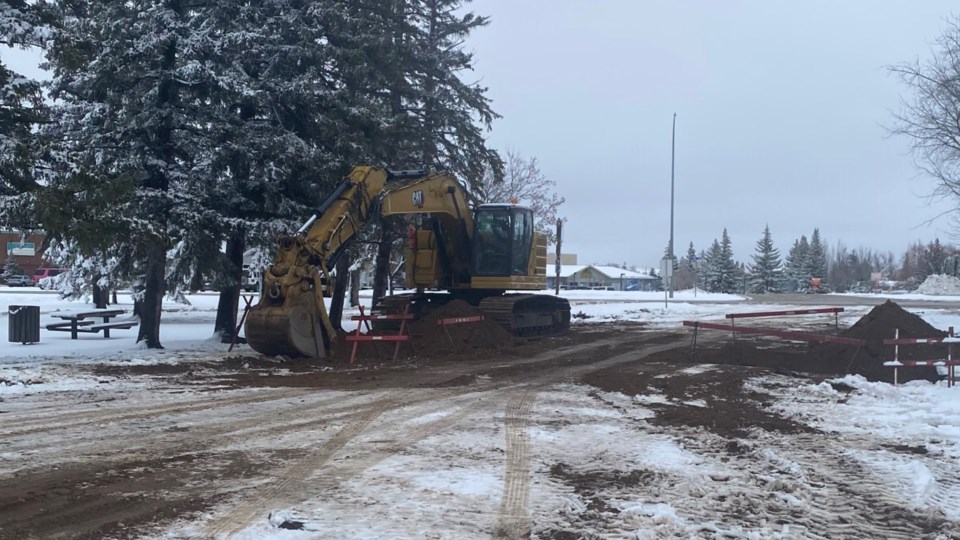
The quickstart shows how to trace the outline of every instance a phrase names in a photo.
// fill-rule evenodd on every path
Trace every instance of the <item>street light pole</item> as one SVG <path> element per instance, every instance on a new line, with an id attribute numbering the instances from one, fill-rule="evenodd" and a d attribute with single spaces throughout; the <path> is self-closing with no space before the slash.
<path id="1" fill-rule="evenodd" d="M 672 266 L 675 257 L 674 252 L 674 181 L 675 159 L 675 142 L 676 120 L 676 113 L 674 113 L 673 118 L 671 157 L 671 194 L 670 217 L 670 230 L 669 251 L 670 263 Z M 673 282 L 672 277 L 669 280 L 669 297 L 673 299 Z"/>

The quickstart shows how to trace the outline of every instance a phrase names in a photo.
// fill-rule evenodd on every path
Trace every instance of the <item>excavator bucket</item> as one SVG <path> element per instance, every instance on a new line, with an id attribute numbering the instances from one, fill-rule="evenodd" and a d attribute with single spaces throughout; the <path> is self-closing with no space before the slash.
<path id="1" fill-rule="evenodd" d="M 328 356 L 331 344 L 321 317 L 325 316 L 325 307 L 312 295 L 300 295 L 292 305 L 275 305 L 262 302 L 249 311 L 245 325 L 245 334 L 248 344 L 255 350 L 268 356 L 283 355 L 294 357 L 305 356 L 315 358 L 324 358 Z"/>

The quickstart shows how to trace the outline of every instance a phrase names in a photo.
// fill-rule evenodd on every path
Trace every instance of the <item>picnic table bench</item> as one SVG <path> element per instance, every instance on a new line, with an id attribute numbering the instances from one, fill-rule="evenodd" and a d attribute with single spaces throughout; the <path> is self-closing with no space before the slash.
<path id="1" fill-rule="evenodd" d="M 110 329 L 128 329 L 138 325 L 138 321 L 126 321 L 110 322 L 110 319 L 126 312 L 122 309 L 100 309 L 82 312 L 54 315 L 53 317 L 65 320 L 61 322 L 47 325 L 46 329 L 52 331 L 63 331 L 71 333 L 71 339 L 78 339 L 78 333 L 96 333 L 103 331 L 103 338 L 110 338 Z M 102 322 L 95 321 L 102 318 Z"/>

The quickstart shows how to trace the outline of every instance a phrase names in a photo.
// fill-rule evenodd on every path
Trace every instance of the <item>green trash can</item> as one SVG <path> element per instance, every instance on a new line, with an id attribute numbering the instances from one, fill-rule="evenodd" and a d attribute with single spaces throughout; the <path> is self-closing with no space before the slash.
<path id="1" fill-rule="evenodd" d="M 9 308 L 9 313 L 8 342 L 18 342 L 23 344 L 40 342 L 40 306 L 17 306 L 11 305 Z"/>

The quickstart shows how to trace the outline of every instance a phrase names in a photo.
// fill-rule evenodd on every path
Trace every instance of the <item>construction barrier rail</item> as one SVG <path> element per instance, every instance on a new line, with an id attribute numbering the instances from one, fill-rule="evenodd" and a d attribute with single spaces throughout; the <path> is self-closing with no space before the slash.
<path id="1" fill-rule="evenodd" d="M 485 317 L 481 314 L 476 316 L 456 317 L 445 318 L 437 320 L 438 326 L 441 326 L 449 341 L 452 347 L 459 352 L 460 348 L 456 342 L 448 329 L 448 326 L 482 322 Z"/>
<path id="2" fill-rule="evenodd" d="M 404 312 L 399 314 L 388 314 L 368 315 L 364 313 L 363 305 L 359 306 L 360 316 L 351 316 L 351 320 L 359 321 L 355 334 L 349 334 L 344 338 L 348 342 L 353 342 L 353 346 L 350 359 L 350 365 L 354 363 L 360 342 L 372 342 L 376 348 L 376 342 L 396 342 L 392 359 L 396 362 L 401 342 L 408 342 L 413 352 L 413 344 L 410 336 L 406 331 L 406 322 L 413 319 L 414 315 L 409 312 L 409 305 L 405 306 Z M 372 330 L 368 322 L 372 320 L 401 320 L 401 324 L 397 334 L 377 335 L 361 334 L 362 327 L 366 324 L 368 332 Z"/>
<path id="3" fill-rule="evenodd" d="M 828 308 L 817 308 L 797 310 L 791 310 L 760 312 L 736 313 L 727 314 L 726 318 L 731 320 L 731 324 L 735 324 L 736 319 L 747 318 L 772 317 L 778 317 L 799 315 L 822 314 L 834 313 L 835 332 L 839 333 L 839 320 L 838 313 L 843 312 L 845 308 L 839 307 L 830 307 Z"/>
<path id="4" fill-rule="evenodd" d="M 692 327 L 696 330 L 702 328 L 706 329 L 723 330 L 739 333 L 774 336 L 794 340 L 812 342 L 824 342 L 862 346 L 866 343 L 861 339 L 802 332 L 786 331 L 769 328 L 753 327 L 738 327 L 734 325 L 730 325 L 700 322 L 701 321 L 683 321 L 683 326 Z"/>
<path id="5" fill-rule="evenodd" d="M 900 367 L 947 367 L 948 388 L 955 385 L 956 366 L 960 366 L 960 362 L 953 360 L 953 343 L 960 343 L 960 338 L 955 337 L 953 327 L 949 327 L 948 336 L 944 338 L 900 338 L 899 328 L 894 330 L 894 338 L 882 340 L 884 345 L 894 345 L 894 360 L 885 362 L 883 366 L 894 368 L 894 385 L 898 385 L 898 372 Z M 925 345 L 947 344 L 947 359 L 925 360 L 899 360 L 899 346 L 904 345 Z"/>
<path id="6" fill-rule="evenodd" d="M 764 317 L 787 316 L 812 314 L 831 313 L 839 313 L 844 311 L 844 307 L 831 307 L 829 308 L 822 308 L 798 310 L 775 311 L 765 312 L 734 313 L 726 314 L 727 319 Z"/>

